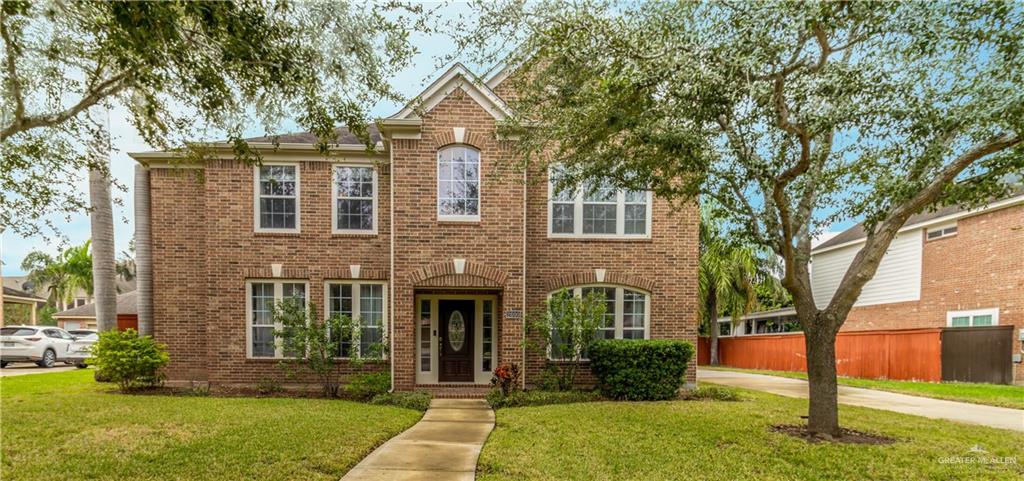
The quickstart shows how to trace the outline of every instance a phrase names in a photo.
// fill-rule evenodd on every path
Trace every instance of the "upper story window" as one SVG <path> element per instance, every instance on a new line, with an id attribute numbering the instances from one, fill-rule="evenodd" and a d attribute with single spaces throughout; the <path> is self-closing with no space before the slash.
<path id="1" fill-rule="evenodd" d="M 549 196 L 548 223 L 549 237 L 637 238 L 650 238 L 652 193 L 618 190 L 609 185 L 587 186 L 573 191 L 566 189 L 556 190 L 557 171 L 552 170 L 549 179 Z"/>
<path id="2" fill-rule="evenodd" d="M 256 196 L 255 215 L 256 231 L 274 231 L 297 232 L 299 228 L 299 167 L 295 164 L 266 164 L 255 167 L 256 185 Z"/>
<path id="3" fill-rule="evenodd" d="M 438 218 L 442 220 L 463 221 L 478 221 L 480 217 L 480 198 L 479 194 L 480 178 L 480 152 L 470 146 L 455 146 L 445 147 L 438 152 Z"/>
<path id="4" fill-rule="evenodd" d="M 947 237 L 952 236 L 956 234 L 958 229 L 956 223 L 951 225 L 941 226 L 933 228 L 928 228 L 926 236 L 928 241 Z"/>
<path id="5" fill-rule="evenodd" d="M 375 169 L 371 166 L 339 165 L 334 167 L 334 202 L 332 206 L 333 232 L 338 233 L 351 233 L 372 234 L 377 232 L 376 220 L 377 216 L 377 175 Z"/>

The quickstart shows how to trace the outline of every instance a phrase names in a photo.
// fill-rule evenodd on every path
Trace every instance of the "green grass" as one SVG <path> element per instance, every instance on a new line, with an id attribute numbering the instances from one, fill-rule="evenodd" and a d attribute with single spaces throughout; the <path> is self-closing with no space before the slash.
<path id="1" fill-rule="evenodd" d="M 894 380 L 884 380 L 838 377 L 839 385 L 880 390 L 940 399 L 1020 409 L 1024 409 L 1024 386 L 986 384 L 947 382 L 938 383 Z M 806 373 L 800 372 L 760 370 L 702 366 L 701 368 L 753 373 L 800 379 L 806 379 Z"/>
<path id="2" fill-rule="evenodd" d="M 497 425 L 484 447 L 478 466 L 478 479 L 487 481 L 529 479 L 572 480 L 638 480 L 663 479 L 712 480 L 739 479 L 780 480 L 887 480 L 1020 479 L 1024 474 L 1024 433 L 940 421 L 883 411 L 842 405 L 839 416 L 844 427 L 897 438 L 895 445 L 814 444 L 767 430 L 773 424 L 798 424 L 806 410 L 806 401 L 740 389 L 743 402 L 683 401 L 640 403 L 601 402 L 501 409 L 497 413 Z M 985 459 L 1012 457 L 1017 463 L 979 463 Z M 988 452 L 970 453 L 975 444 Z M 949 464 L 949 457 L 962 461 Z"/>
<path id="3" fill-rule="evenodd" d="M 335 400 L 272 398 L 232 398 L 117 394 L 112 384 L 94 383 L 92 369 L 68 372 L 0 378 L 0 414 L 2 418 L 0 479 L 7 481 L 69 479 L 144 479 L 213 480 L 263 479 L 328 480 L 336 481 L 375 447 L 419 420 L 421 413 L 407 409 Z"/>

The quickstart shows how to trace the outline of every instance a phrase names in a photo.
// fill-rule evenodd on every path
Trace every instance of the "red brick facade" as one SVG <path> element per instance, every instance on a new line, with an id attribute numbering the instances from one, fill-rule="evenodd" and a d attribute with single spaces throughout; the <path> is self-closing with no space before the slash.
<path id="1" fill-rule="evenodd" d="M 1014 325 L 1014 353 L 1020 355 L 1023 343 L 1017 340 L 1024 325 L 1024 205 L 1018 205 L 981 213 L 957 220 L 957 235 L 927 241 L 922 230 L 922 270 L 920 299 L 916 301 L 856 307 L 851 311 L 842 329 L 846 331 L 863 330 L 943 327 L 947 326 L 947 312 L 992 308 L 999 308 L 998 323 L 1002 325 Z M 1018 362 L 1015 366 L 1015 382 L 1024 382 L 1024 365 Z"/>
<path id="2" fill-rule="evenodd" d="M 155 337 L 168 345 L 172 360 L 167 373 L 173 382 L 208 382 L 214 385 L 249 384 L 282 377 L 277 360 L 247 356 L 247 280 L 294 280 L 308 283 L 307 299 L 321 314 L 325 309 L 325 281 L 348 281 L 356 277 L 350 266 L 359 265 L 358 279 L 386 281 L 386 326 L 391 340 L 389 360 L 371 369 L 393 369 L 393 382 L 397 390 L 426 389 L 444 396 L 482 395 L 481 383 L 427 383 L 417 379 L 417 295 L 474 294 L 492 296 L 495 301 L 494 367 L 507 363 L 526 365 L 526 383 L 535 384 L 545 359 L 523 349 L 523 315 L 542 306 L 549 292 L 574 285 L 604 283 L 649 292 L 649 338 L 685 339 L 696 344 L 697 326 L 696 287 L 698 214 L 693 204 L 674 210 L 665 201 L 654 199 L 649 239 L 613 240 L 550 239 L 547 234 L 547 183 L 523 181 L 508 141 L 496 138 L 494 115 L 463 89 L 457 88 L 423 114 L 417 137 L 386 139 L 383 149 L 370 156 L 378 172 L 376 235 L 340 235 L 332 233 L 332 159 L 321 158 L 313 151 L 274 159 L 296 163 L 300 172 L 300 233 L 254 233 L 254 168 L 232 160 L 213 161 L 198 169 L 174 169 L 151 165 L 151 219 L 153 240 Z M 480 219 L 472 222 L 442 222 L 437 215 L 437 150 L 452 144 L 469 145 L 480 152 Z M 687 374 L 688 383 L 696 382 L 692 365 Z M 276 277 L 272 264 L 282 265 Z"/>

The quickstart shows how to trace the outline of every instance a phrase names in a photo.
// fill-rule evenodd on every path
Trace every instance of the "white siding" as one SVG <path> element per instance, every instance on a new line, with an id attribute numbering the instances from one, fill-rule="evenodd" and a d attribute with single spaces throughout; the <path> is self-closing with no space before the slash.
<path id="1" fill-rule="evenodd" d="M 922 258 L 922 229 L 915 229 L 901 233 L 895 238 L 886 254 L 883 258 L 875 275 L 865 286 L 855 306 L 860 306 L 920 300 Z M 825 307 L 832 298 L 850 263 L 863 244 L 859 243 L 854 245 L 818 254 L 812 256 L 812 285 L 815 302 L 819 308 Z"/>

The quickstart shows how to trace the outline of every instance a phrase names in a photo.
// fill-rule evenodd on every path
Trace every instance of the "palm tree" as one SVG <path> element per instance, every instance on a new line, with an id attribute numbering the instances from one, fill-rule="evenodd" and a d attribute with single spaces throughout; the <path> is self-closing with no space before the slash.
<path id="1" fill-rule="evenodd" d="M 727 314 L 735 319 L 754 310 L 758 304 L 758 287 L 766 284 L 770 287 L 773 282 L 778 283 L 770 273 L 771 265 L 770 256 L 764 255 L 752 247 L 727 238 L 723 233 L 721 227 L 712 217 L 709 209 L 702 209 L 699 238 L 700 260 L 699 265 L 698 288 L 700 299 L 701 314 L 708 327 L 710 344 L 710 364 L 718 365 L 718 347 L 719 327 L 716 321 L 720 314 Z"/>
<path id="2" fill-rule="evenodd" d="M 37 286 L 47 286 L 48 296 L 54 306 L 58 307 L 62 310 L 68 308 L 76 292 L 80 289 L 92 296 L 93 291 L 92 258 L 90 252 L 90 242 L 86 241 L 83 245 L 67 248 L 55 258 L 43 252 L 33 251 L 26 256 L 21 265 L 22 269 L 28 272 L 28 281 Z"/>

